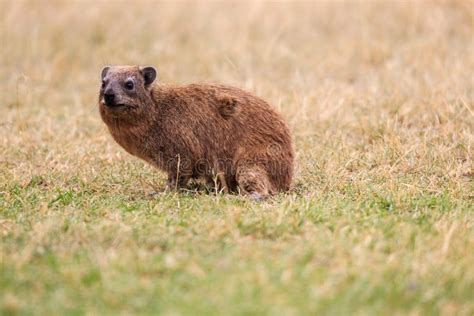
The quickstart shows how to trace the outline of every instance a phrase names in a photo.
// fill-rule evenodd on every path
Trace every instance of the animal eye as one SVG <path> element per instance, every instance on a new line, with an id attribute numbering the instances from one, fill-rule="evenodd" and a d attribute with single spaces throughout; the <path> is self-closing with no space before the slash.
<path id="1" fill-rule="evenodd" d="M 101 88 L 104 89 L 105 87 L 105 81 L 102 81 Z"/>
<path id="2" fill-rule="evenodd" d="M 129 81 L 125 82 L 125 88 L 128 90 L 133 90 L 134 86 L 134 85 L 133 81 Z"/>

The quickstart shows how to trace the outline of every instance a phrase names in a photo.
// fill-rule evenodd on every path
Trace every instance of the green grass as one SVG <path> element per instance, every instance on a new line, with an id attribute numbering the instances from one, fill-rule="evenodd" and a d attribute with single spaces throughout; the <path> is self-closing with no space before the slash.
<path id="1" fill-rule="evenodd" d="M 80 180 L 80 175 L 63 176 L 63 182 L 58 186 L 52 183 L 58 176 L 37 175 L 22 184 L 13 182 L 3 189 L 0 202 L 2 213 L 2 231 L 0 288 L 2 314 L 108 314 L 112 313 L 217 314 L 283 314 L 322 313 L 327 314 L 448 313 L 447 306 L 463 314 L 473 312 L 474 274 L 472 270 L 474 233 L 472 201 L 444 193 L 400 194 L 396 191 L 368 189 L 362 192 L 349 183 L 339 190 L 315 193 L 309 196 L 296 190 L 262 202 L 254 202 L 243 197 L 194 193 L 161 193 L 150 197 L 129 181 L 135 177 L 153 177 L 126 163 L 123 168 L 132 168 L 103 186 L 104 178 Z M 120 184 L 118 191 L 109 189 Z"/>

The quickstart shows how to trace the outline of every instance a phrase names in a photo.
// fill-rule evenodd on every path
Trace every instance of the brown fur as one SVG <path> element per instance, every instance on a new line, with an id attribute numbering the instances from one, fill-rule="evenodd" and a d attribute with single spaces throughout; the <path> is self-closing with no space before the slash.
<path id="1" fill-rule="evenodd" d="M 101 115 L 114 139 L 128 152 L 143 159 L 167 173 L 169 186 L 178 188 L 185 187 L 190 178 L 202 178 L 209 183 L 217 183 L 220 189 L 227 191 L 238 191 L 260 197 L 289 189 L 292 177 L 293 165 L 293 154 L 291 140 L 287 126 L 279 115 L 264 101 L 240 89 L 221 85 L 195 84 L 180 86 L 146 83 L 144 79 L 143 68 L 132 66 L 116 66 L 104 69 L 103 78 L 105 83 L 100 93 L 99 106 Z M 103 97 L 105 90 L 115 92 L 118 102 L 127 105 L 118 109 L 108 107 L 105 103 Z M 126 91 L 122 83 L 130 77 L 135 81 L 135 92 Z"/>

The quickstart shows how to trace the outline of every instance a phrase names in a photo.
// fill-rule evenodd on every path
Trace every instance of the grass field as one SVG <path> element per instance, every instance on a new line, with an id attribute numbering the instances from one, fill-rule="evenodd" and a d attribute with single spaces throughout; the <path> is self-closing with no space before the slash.
<path id="1" fill-rule="evenodd" d="M 150 314 L 179 315 L 262 315 L 349 314 L 474 315 L 474 188 L 473 154 L 474 136 L 474 3 L 466 1 L 412 2 L 381 1 L 296 3 L 258 2 L 124 2 L 1 1 L 0 10 L 0 315 L 81 315 Z M 179 193 L 165 191 L 165 175 L 123 151 L 111 138 L 99 117 L 97 103 L 101 67 L 107 64 L 152 64 L 158 68 L 158 80 L 177 83 L 218 82 L 242 87 L 268 100 L 286 117 L 292 132 L 298 160 L 292 191 L 258 203 L 241 196 L 199 192 Z"/>

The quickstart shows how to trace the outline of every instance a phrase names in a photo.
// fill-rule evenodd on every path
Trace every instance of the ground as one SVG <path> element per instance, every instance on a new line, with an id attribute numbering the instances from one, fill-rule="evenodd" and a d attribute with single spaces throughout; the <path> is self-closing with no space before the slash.
<path id="1" fill-rule="evenodd" d="M 473 2 L 464 1 L 402 2 L 390 1 L 293 3 L 261 2 L 215 2 L 189 3 L 125 2 L 1 1 L 0 6 L 0 257 L 0 314 L 79 314 L 250 315 L 357 314 L 474 315 L 474 190 L 473 171 L 474 83 Z M 292 191 L 259 202 L 241 196 L 201 192 L 166 192 L 165 175 L 128 154 L 113 142 L 99 116 L 97 104 L 101 68 L 108 64 L 156 65 L 159 81 L 176 83 L 217 82 L 241 87 L 269 101 L 287 119 L 295 142 L 296 170 Z"/>

